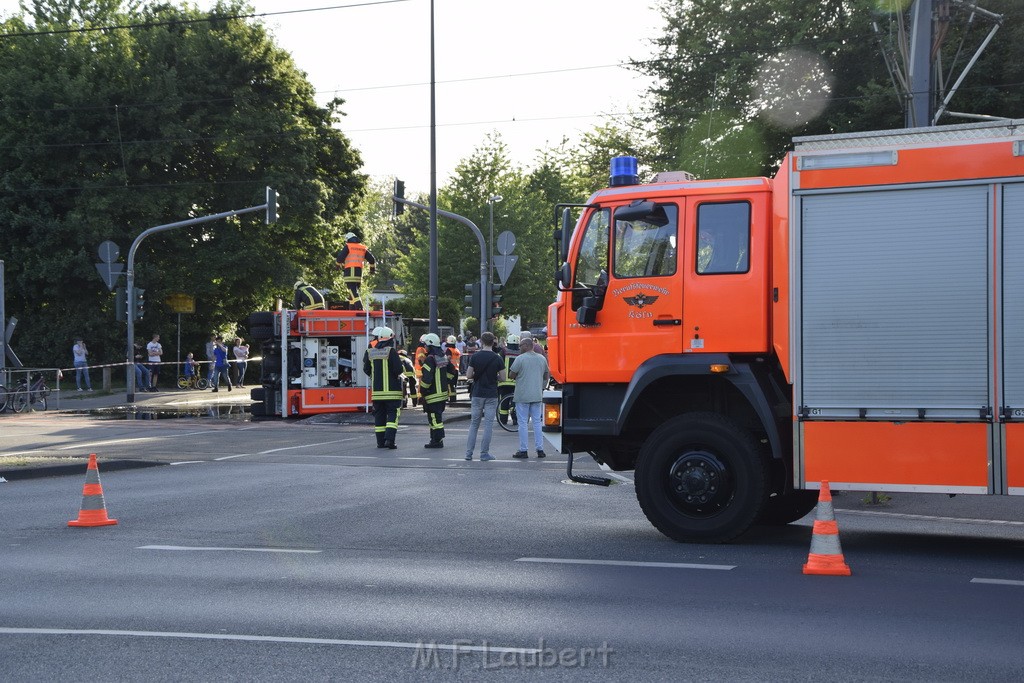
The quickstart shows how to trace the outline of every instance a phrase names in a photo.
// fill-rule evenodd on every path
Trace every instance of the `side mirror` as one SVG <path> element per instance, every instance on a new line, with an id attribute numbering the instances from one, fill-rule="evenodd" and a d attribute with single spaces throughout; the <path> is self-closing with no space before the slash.
<path id="1" fill-rule="evenodd" d="M 597 305 L 597 299 L 594 297 L 585 297 L 582 304 L 576 311 L 577 322 L 582 325 L 594 325 L 596 322 L 596 318 L 598 310 Z"/>
<path id="2" fill-rule="evenodd" d="M 560 262 L 566 262 L 568 259 L 569 246 L 572 232 L 574 225 L 570 208 L 565 208 L 562 214 L 561 229 L 561 233 L 559 241 L 559 254 Z"/>
<path id="3" fill-rule="evenodd" d="M 561 289 L 570 289 L 572 282 L 572 276 L 571 267 L 568 262 L 564 262 L 556 273 L 556 280 Z"/>

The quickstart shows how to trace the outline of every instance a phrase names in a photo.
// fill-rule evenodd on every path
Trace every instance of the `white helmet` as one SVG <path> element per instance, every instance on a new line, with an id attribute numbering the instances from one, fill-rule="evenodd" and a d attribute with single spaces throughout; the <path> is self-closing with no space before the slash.
<path id="1" fill-rule="evenodd" d="M 344 235 L 344 239 L 347 241 L 356 237 L 356 235 L 352 232 L 348 232 Z"/>
<path id="2" fill-rule="evenodd" d="M 520 344 L 520 336 L 514 333 L 508 335 L 506 339 L 506 344 L 512 344 L 516 345 Z"/>
<path id="3" fill-rule="evenodd" d="M 297 289 L 305 285 L 306 284 L 304 279 L 298 279 L 293 286 L 293 289 Z"/>
<path id="4" fill-rule="evenodd" d="M 439 347 L 441 343 L 438 335 L 433 333 L 428 333 L 423 336 L 423 342 L 428 346 Z"/>
<path id="5" fill-rule="evenodd" d="M 373 337 L 379 337 L 380 335 L 381 330 L 381 326 L 377 326 L 371 331 L 370 335 Z"/>
<path id="6" fill-rule="evenodd" d="M 377 337 L 382 341 L 390 340 L 394 337 L 395 333 L 390 327 L 382 326 L 375 329 Z"/>
<path id="7" fill-rule="evenodd" d="M 454 344 L 453 345 L 457 343 L 457 338 L 453 335 L 449 335 L 446 340 L 446 343 L 450 344 Z"/>

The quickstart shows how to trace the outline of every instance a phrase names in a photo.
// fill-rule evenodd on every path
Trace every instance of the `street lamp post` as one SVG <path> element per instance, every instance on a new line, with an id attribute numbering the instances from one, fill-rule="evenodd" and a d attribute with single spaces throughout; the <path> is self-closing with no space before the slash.
<path id="1" fill-rule="evenodd" d="M 486 318 L 488 323 L 485 327 L 484 321 L 481 321 L 481 332 L 485 329 L 490 329 L 489 318 L 490 307 L 491 285 L 493 282 L 494 260 L 493 254 L 494 248 L 494 204 L 503 200 L 502 195 L 496 194 L 488 196 L 489 212 L 489 244 L 487 290 L 486 294 L 487 300 L 487 313 Z"/>

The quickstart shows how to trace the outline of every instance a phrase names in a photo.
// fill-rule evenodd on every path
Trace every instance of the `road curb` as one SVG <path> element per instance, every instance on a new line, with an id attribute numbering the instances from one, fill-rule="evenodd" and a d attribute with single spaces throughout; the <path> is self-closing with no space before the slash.
<path id="1" fill-rule="evenodd" d="M 8 481 L 12 481 L 46 477 L 73 475 L 85 475 L 88 461 L 80 463 L 61 465 L 53 465 L 0 470 L 0 476 Z M 135 460 L 125 460 L 100 460 L 99 464 L 101 473 L 121 470 L 142 468 L 166 465 L 166 462 Z"/>

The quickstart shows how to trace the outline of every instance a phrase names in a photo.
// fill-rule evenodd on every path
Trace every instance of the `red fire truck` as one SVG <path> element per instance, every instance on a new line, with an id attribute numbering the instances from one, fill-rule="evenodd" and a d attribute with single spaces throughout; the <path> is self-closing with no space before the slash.
<path id="1" fill-rule="evenodd" d="M 370 342 L 370 332 L 377 326 L 389 326 L 396 332 L 396 344 L 405 345 L 404 328 L 400 315 L 387 311 L 327 310 L 287 310 L 252 313 L 249 319 L 250 339 L 261 344 L 261 386 L 252 390 L 254 417 L 291 417 L 325 413 L 365 411 L 372 405 L 368 380 L 362 369 L 363 355 Z"/>
<path id="2" fill-rule="evenodd" d="M 641 508 L 658 530 L 679 541 L 720 542 L 735 538 L 755 523 L 788 523 L 811 511 L 822 479 L 834 490 L 1024 495 L 1024 119 L 940 127 L 797 138 L 776 176 L 697 181 L 677 174 L 639 185 L 635 159 L 613 160 L 611 187 L 597 192 L 583 205 L 558 205 L 558 297 L 548 310 L 549 360 L 560 389 L 545 400 L 548 436 L 571 456 L 588 453 L 614 470 L 635 470 L 635 490 Z"/>

